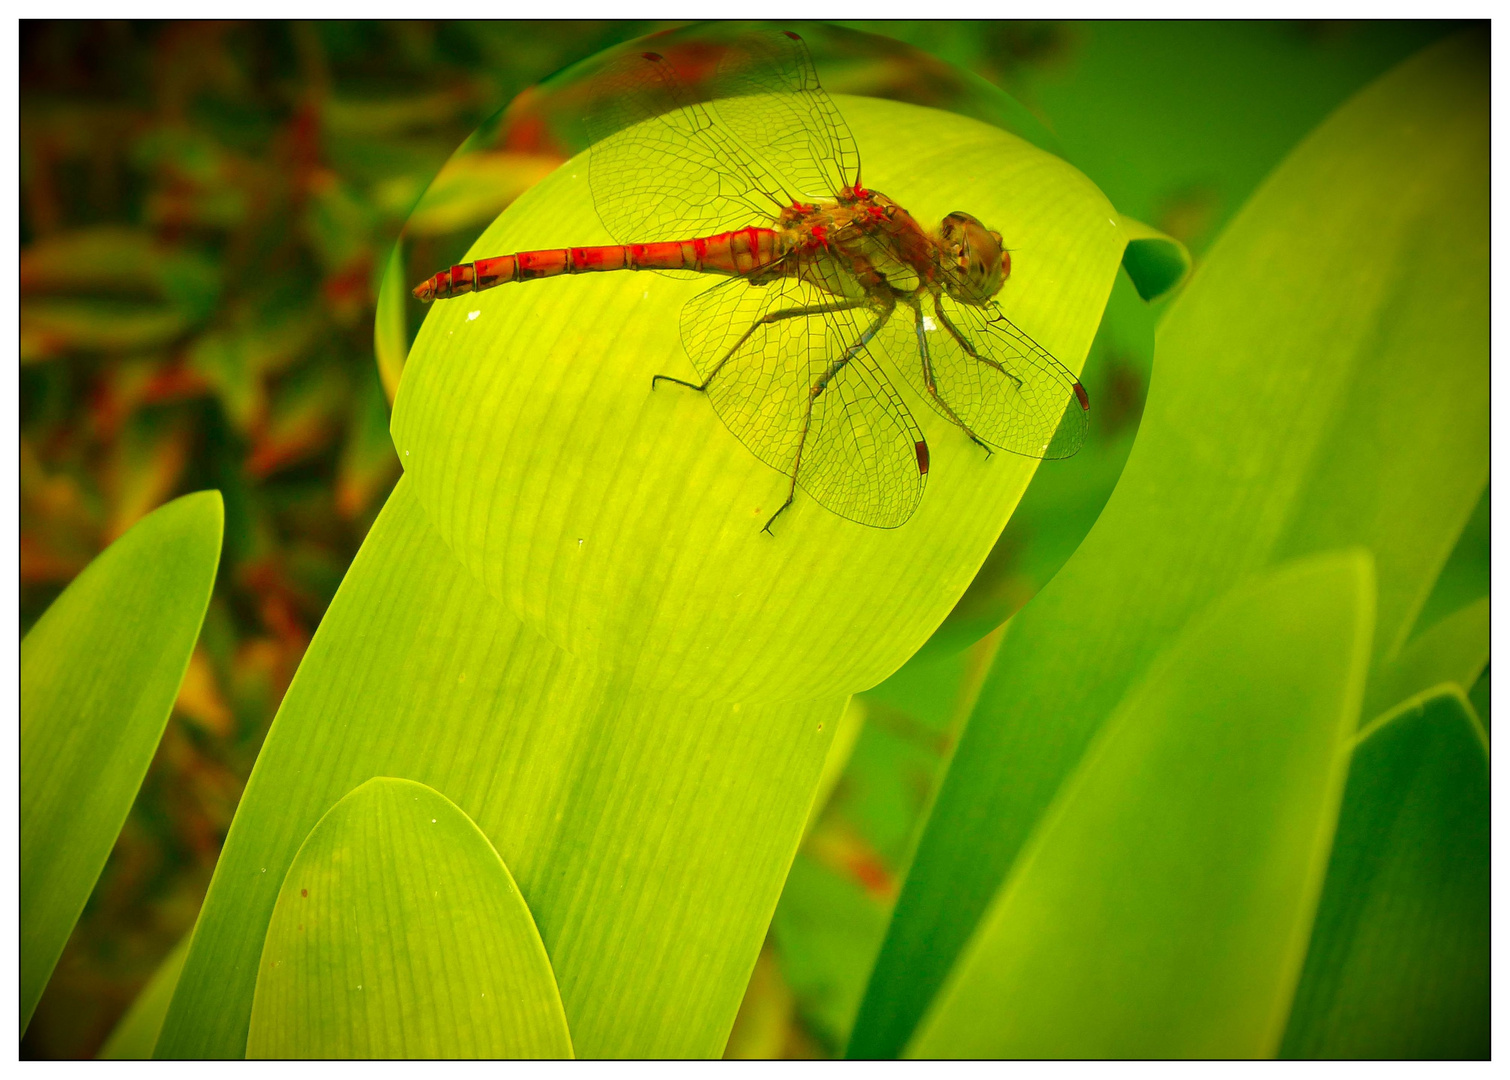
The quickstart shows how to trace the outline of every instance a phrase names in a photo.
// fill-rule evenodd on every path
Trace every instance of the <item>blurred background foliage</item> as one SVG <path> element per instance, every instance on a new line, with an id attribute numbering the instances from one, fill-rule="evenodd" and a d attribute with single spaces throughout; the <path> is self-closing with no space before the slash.
<path id="1" fill-rule="evenodd" d="M 220 488 L 227 504 L 223 561 L 203 633 L 151 772 L 22 1044 L 26 1057 L 89 1057 L 194 919 L 252 762 L 303 651 L 398 472 L 373 345 L 374 306 L 388 254 L 417 199 L 455 148 L 519 92 L 568 64 L 668 23 L 129 23 L 32 21 L 21 24 L 21 632 L 96 553 L 152 508 L 187 490 Z M 841 1052 L 932 791 L 994 647 L 993 628 L 1024 604 L 1073 552 L 1103 507 L 1130 449 L 1150 377 L 1155 318 L 1122 277 L 1085 370 L 1096 416 L 1090 445 L 1074 460 L 1045 467 L 959 608 L 916 660 L 852 705 L 830 766 L 831 795 L 810 823 L 730 1042 L 731 1056 L 831 1056 Z M 1452 28 L 1438 23 L 855 23 L 854 28 L 903 40 L 1000 85 L 1034 112 L 1119 209 L 1183 240 L 1197 258 L 1279 158 L 1353 91 Z M 1488 589 L 1487 495 L 1420 620 L 1421 628 Z M 556 163 L 550 145 L 524 143 L 489 158 L 492 214 Z M 443 236 L 455 222 L 439 219 L 410 229 Z M 1487 673 L 1472 695 L 1487 723 Z"/>

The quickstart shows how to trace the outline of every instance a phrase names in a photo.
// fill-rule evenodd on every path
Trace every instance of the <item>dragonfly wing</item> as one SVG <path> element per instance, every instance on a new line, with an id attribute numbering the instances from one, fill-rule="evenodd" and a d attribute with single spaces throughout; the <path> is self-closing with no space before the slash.
<path id="1" fill-rule="evenodd" d="M 1088 401 L 1077 377 L 1009 320 L 994 302 L 983 308 L 958 303 L 945 295 L 931 314 L 923 309 L 923 331 L 940 398 L 980 439 L 993 446 L 1030 457 L 1053 459 L 1072 457 L 1083 444 L 1088 426 Z M 914 324 L 905 328 L 914 339 L 909 348 L 903 344 L 901 331 L 894 331 L 887 343 L 918 391 L 945 416 L 949 415 L 927 391 Z M 910 314 L 900 321 L 912 322 Z"/>
<path id="2" fill-rule="evenodd" d="M 802 449 L 797 484 L 828 510 L 862 524 L 886 528 L 902 525 L 914 512 L 926 482 L 927 451 L 921 431 L 899 395 L 864 347 L 857 350 L 815 397 L 811 391 L 858 340 L 876 316 L 872 309 L 829 310 L 841 300 L 798 279 L 782 279 L 759 288 L 737 279 L 722 283 L 687 302 L 682 313 L 682 339 L 697 371 L 708 383 L 706 392 L 715 411 L 732 433 L 763 462 L 789 476 Z"/>
<path id="3" fill-rule="evenodd" d="M 876 527 L 898 527 L 910 518 L 922 496 L 927 477 L 928 450 L 922 433 L 892 384 L 863 349 L 814 402 L 814 423 L 798 477 L 799 484 L 821 504 L 845 518 Z"/>
<path id="4" fill-rule="evenodd" d="M 731 50 L 723 59 L 714 85 L 715 109 L 739 139 L 757 153 L 801 195 L 810 198 L 831 198 L 842 189 L 859 182 L 860 161 L 858 148 L 846 122 L 820 84 L 807 44 L 793 32 L 756 32 L 741 37 L 738 48 Z"/>
<path id="5" fill-rule="evenodd" d="M 597 211 L 607 231 L 619 243 L 690 239 L 759 224 L 768 225 L 791 200 L 784 187 L 723 127 L 705 103 L 697 102 L 667 61 L 655 53 L 635 53 L 622 58 L 598 75 L 594 107 L 587 116 L 587 130 L 593 141 L 589 161 L 589 182 Z"/>

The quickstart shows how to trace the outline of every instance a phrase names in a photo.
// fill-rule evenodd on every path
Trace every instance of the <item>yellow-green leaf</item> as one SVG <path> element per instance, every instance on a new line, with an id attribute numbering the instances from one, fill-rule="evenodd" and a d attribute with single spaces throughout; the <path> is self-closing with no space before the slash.
<path id="1" fill-rule="evenodd" d="M 1004 454 L 989 460 L 922 402 L 908 400 L 936 448 L 923 508 L 906 527 L 888 531 L 851 524 L 802 498 L 769 537 L 759 527 L 784 494 L 784 478 L 754 459 L 699 399 L 649 387 L 651 374 L 690 370 L 678 334 L 679 307 L 699 284 L 627 272 L 535 281 L 435 305 L 404 368 L 392 429 L 405 472 L 326 615 L 280 710 L 232 826 L 157 1052 L 161 1056 L 234 1056 L 244 1051 L 255 960 L 280 881 L 305 833 L 352 786 L 373 775 L 403 775 L 444 791 L 484 830 L 517 879 L 549 953 L 579 1056 L 717 1056 L 723 1049 L 799 838 L 845 698 L 890 673 L 931 633 L 976 571 L 1038 463 Z M 927 220 L 965 207 L 1022 245 L 1002 306 L 1072 370 L 1085 358 L 1126 242 L 1114 211 L 1082 175 L 1012 136 L 960 117 L 877 100 L 840 100 L 866 155 L 865 177 Z M 475 245 L 473 254 L 606 241 L 586 188 L 586 159 L 578 157 L 515 202 Z"/>
<path id="2" fill-rule="evenodd" d="M 202 911 L 194 943 L 155 1053 L 160 1057 L 243 1055 L 257 964 L 280 884 L 305 836 L 327 810 L 367 777 L 401 774 L 445 792 L 489 838 L 519 884 L 551 957 L 577 1056 L 714 1056 L 721 1053 L 797 843 L 844 699 L 765 705 L 702 701 L 632 686 L 555 648 L 508 613 L 450 556 L 401 477 L 321 623 L 274 722 L 240 805 Z"/>
<path id="3" fill-rule="evenodd" d="M 362 784 L 329 810 L 304 841 L 282 884 L 262 952 L 248 1038 L 248 1058 L 570 1058 L 571 1044 L 554 975 L 530 912 L 506 866 L 482 832 L 456 805 L 432 788 L 411 781 L 380 777 Z"/>
<path id="4" fill-rule="evenodd" d="M 20 663 L 20 816 L 21 1024 L 24 1029 L 123 824 L 163 732 L 207 607 L 220 553 L 224 509 L 218 491 L 205 491 L 182 497 L 146 516 L 85 568 L 22 640 Z"/>
<path id="5" fill-rule="evenodd" d="M 679 334 L 681 305 L 711 285 L 646 272 L 553 278 L 505 287 L 434 304 L 410 353 L 393 419 L 394 443 L 428 517 L 459 559 L 493 595 L 566 651 L 624 671 L 653 662 L 655 682 L 702 696 L 742 700 L 801 699 L 865 689 L 896 669 L 932 633 L 977 570 L 1039 463 L 1007 453 L 987 457 L 957 428 L 913 395 L 905 397 L 932 450 L 927 489 L 913 518 L 897 530 L 869 528 L 841 519 L 801 493 L 769 537 L 759 531 L 787 494 L 788 478 L 759 461 L 723 426 L 704 396 L 650 383 L 656 373 L 693 377 Z M 1079 370 L 1099 320 L 1127 239 L 1103 195 L 1071 166 L 1000 130 L 959 116 L 886 101 L 837 97 L 862 149 L 865 178 L 928 223 L 961 208 L 1001 231 L 1014 251 L 1014 271 L 998 301 L 1009 317 L 1072 370 Z M 473 246 L 467 259 L 526 249 L 611 242 L 593 209 L 586 158 L 578 158 L 520 198 Z M 891 380 L 907 396 L 907 379 L 896 373 Z"/>
<path id="6" fill-rule="evenodd" d="M 1320 889 L 1366 675 L 1373 620 L 1374 589 L 1370 556 L 1357 550 L 1290 564 L 1224 598 L 1190 624 L 1119 707 L 1062 791 L 991 905 L 908 1050 L 911 1057 L 1217 1058 L 1271 1056 L 1278 1047 Z"/>

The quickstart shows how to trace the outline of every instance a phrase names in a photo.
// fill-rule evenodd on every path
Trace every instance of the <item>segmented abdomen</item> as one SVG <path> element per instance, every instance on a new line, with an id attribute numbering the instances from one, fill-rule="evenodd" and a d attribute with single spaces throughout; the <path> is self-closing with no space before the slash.
<path id="1" fill-rule="evenodd" d="M 526 251 L 457 265 L 436 274 L 412 291 L 422 301 L 445 299 L 507 283 L 570 274 L 619 270 L 679 270 L 747 276 L 768 268 L 785 254 L 781 234 L 775 230 L 752 227 L 705 237 L 677 241 Z"/>

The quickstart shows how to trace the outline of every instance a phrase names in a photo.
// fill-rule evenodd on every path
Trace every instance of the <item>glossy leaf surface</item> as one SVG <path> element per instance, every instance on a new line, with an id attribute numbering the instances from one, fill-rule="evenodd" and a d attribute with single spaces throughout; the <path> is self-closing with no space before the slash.
<path id="1" fill-rule="evenodd" d="M 857 527 L 800 495 L 771 538 L 756 535 L 787 493 L 787 480 L 740 445 L 700 394 L 650 386 L 652 375 L 693 376 L 679 336 L 682 304 L 717 283 L 645 272 L 553 277 L 434 304 L 411 352 L 394 416 L 394 440 L 421 504 L 458 559 L 508 608 L 573 654 L 619 669 L 644 652 L 656 656 L 656 681 L 701 696 L 754 700 L 852 693 L 889 675 L 927 638 L 978 567 L 1039 463 L 1007 453 L 987 458 L 959 430 L 910 392 L 902 371 L 890 379 L 927 438 L 932 462 L 918 512 L 900 529 Z M 865 177 L 927 224 L 962 206 L 1022 248 L 999 301 L 1007 316 L 1073 370 L 1079 368 L 1096 328 L 1127 240 L 1112 208 L 1083 175 L 1018 138 L 972 120 L 891 102 L 837 97 L 862 149 Z M 520 199 L 474 246 L 469 257 L 572 243 L 608 243 L 589 192 L 587 161 L 579 157 Z"/>
<path id="2" fill-rule="evenodd" d="M 1049 586 L 1013 619 L 933 811 L 849 1046 L 860 1057 L 898 1053 L 1033 830 L 1116 702 L 1191 615 L 1246 575 L 1301 554 L 1362 544 L 1375 554 L 1379 595 L 1375 661 L 1391 657 L 1403 641 L 1484 486 L 1488 465 L 1487 53 L 1483 38 L 1470 33 L 1441 43 L 1402 65 L 1351 100 L 1294 151 L 1230 225 L 1159 326 L 1155 371 L 1139 434 L 1117 489 L 1083 545 Z"/>
<path id="3" fill-rule="evenodd" d="M 1043 818 L 910 1046 L 912 1056 L 983 1058 L 1220 1058 L 1269 1056 L 1278 1048 L 1321 884 L 1363 689 L 1373 621 L 1373 572 L 1366 552 L 1303 559 L 1225 597 L 1187 627 L 1119 706 Z"/>
<path id="4" fill-rule="evenodd" d="M 1487 743 L 1471 707 L 1456 687 L 1423 694 L 1364 731 L 1358 740 L 1315 929 L 1282 1050 L 1285 1057 L 1369 1059 L 1488 1059 L 1490 1051 L 1490 781 Z"/>
<path id="5" fill-rule="evenodd" d="M 557 650 L 504 612 L 453 559 L 426 520 L 404 478 L 382 512 L 315 638 L 269 736 L 222 856 L 157 1054 L 178 1057 L 206 1045 L 229 1057 L 243 1053 L 253 985 L 223 974 L 255 967 L 265 931 L 282 878 L 304 837 L 330 806 L 367 777 L 402 773 L 447 794 L 488 836 L 520 886 L 550 955 L 578 1056 L 633 1053 L 637 1047 L 668 1046 L 713 1056 L 721 1051 L 798 839 L 843 700 L 764 706 L 709 702 L 625 687 L 623 682 Z"/>
<path id="6" fill-rule="evenodd" d="M 557 986 L 533 919 L 506 866 L 475 824 L 438 791 L 411 781 L 374 777 L 338 802 L 312 830 L 285 876 L 263 948 L 248 1040 L 248 1058 L 568 1058 L 573 1052 Z"/>
<path id="7" fill-rule="evenodd" d="M 185 496 L 149 514 L 91 563 L 45 613 L 22 642 L 20 664 L 20 816 L 21 1024 L 23 1031 L 114 844 L 160 740 L 204 618 L 220 555 L 223 509 L 219 492 L 207 491 Z"/>
<path id="8" fill-rule="evenodd" d="M 158 1051 L 161 1056 L 238 1056 L 245 1046 L 253 967 L 281 877 L 313 823 L 352 786 L 374 775 L 400 775 L 442 790 L 484 830 L 517 879 L 550 955 L 578 1056 L 713 1056 L 722 1052 L 796 846 L 845 697 L 890 673 L 939 623 L 985 556 L 1037 463 L 1000 455 L 988 462 L 924 404 L 913 403 L 937 446 L 925 508 L 907 527 L 887 532 L 845 523 L 810 503 L 795 506 L 775 539 L 758 533 L 783 480 L 743 449 L 701 400 L 650 390 L 650 374 L 685 369 L 676 312 L 697 284 L 628 273 L 536 281 L 442 303 L 431 310 L 405 368 L 392 430 L 406 473 L 356 559 L 283 703 L 231 830 Z M 840 101 L 867 155 L 866 176 L 928 220 L 963 205 L 1029 244 L 1002 305 L 1073 369 L 1085 356 L 1126 242 L 1106 201 L 1074 170 L 1009 135 L 968 120 L 877 100 Z M 520 198 L 479 241 L 474 253 L 604 240 L 578 159 Z"/>

